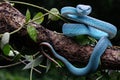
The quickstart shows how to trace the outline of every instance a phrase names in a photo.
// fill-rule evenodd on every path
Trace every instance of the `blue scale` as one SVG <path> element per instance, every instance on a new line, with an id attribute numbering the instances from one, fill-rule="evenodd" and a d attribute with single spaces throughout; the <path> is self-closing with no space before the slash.
<path id="1" fill-rule="evenodd" d="M 117 32 L 117 30 L 115 26 L 109 23 L 92 17 L 88 16 L 91 12 L 92 10 L 91 6 L 87 5 L 84 5 L 80 4 L 78 5 L 76 6 L 78 7 L 63 7 L 61 10 L 61 15 L 66 18 L 77 22 L 78 23 L 65 23 L 63 26 L 62 30 L 64 35 L 71 37 L 81 35 L 88 35 L 94 37 L 96 39 L 98 39 L 98 42 L 95 47 L 91 55 L 88 63 L 85 67 L 81 68 L 78 68 L 72 65 L 67 59 L 62 56 L 59 55 L 49 43 L 45 42 L 44 42 L 40 44 L 45 45 L 49 47 L 54 55 L 54 56 L 60 60 L 65 64 L 69 71 L 75 75 L 80 76 L 87 75 L 89 73 L 95 72 L 97 69 L 99 65 L 101 55 L 102 55 L 108 46 L 112 46 L 112 45 L 109 39 L 110 39 L 114 38 Z"/>

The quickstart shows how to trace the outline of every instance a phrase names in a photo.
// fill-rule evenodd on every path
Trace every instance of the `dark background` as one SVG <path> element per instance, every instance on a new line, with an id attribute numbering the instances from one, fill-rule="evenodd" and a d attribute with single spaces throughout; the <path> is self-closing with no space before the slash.
<path id="1" fill-rule="evenodd" d="M 113 45 L 117 45 L 120 46 L 120 27 L 119 29 L 120 21 L 120 0 L 17 0 L 20 1 L 30 3 L 37 5 L 41 7 L 43 7 L 49 10 L 52 8 L 56 8 L 60 10 L 62 7 L 67 6 L 72 6 L 74 7 L 79 4 L 84 4 L 91 5 L 93 9 L 92 13 L 89 15 L 91 16 L 108 22 L 116 26 L 118 30 L 118 32 L 117 36 L 113 39 L 111 40 L 113 44 Z M 87 76 L 79 77 L 74 76 L 71 74 L 69 74 L 69 72 L 65 67 L 63 68 L 56 68 L 55 64 L 54 66 L 52 66 L 49 72 L 42 75 L 41 75 L 37 73 L 33 72 L 33 80 L 94 80 L 102 75 L 103 75 L 103 78 L 99 80 L 120 80 L 120 74 L 118 73 L 117 72 L 110 75 L 107 74 L 103 72 L 99 71 L 98 71 L 95 73 Z M 22 70 L 22 68 L 26 65 L 21 65 L 21 64 L 14 67 L 7 68 L 3 69 L 0 69 L 0 80 L 28 80 L 30 71 L 28 70 Z M 49 24 L 47 19 L 41 24 L 45 27 L 56 31 L 61 32 L 62 26 L 63 23 L 64 25 L 64 22 L 60 20 L 56 21 L 50 21 Z M 33 15 L 38 12 L 40 11 L 41 13 L 41 10 L 26 5 L 16 4 L 15 3 L 15 7 L 19 10 L 25 15 L 27 9 L 29 8 L 29 9 L 32 14 Z M 18 38 L 18 35 L 17 35 L 14 40 L 13 42 L 20 42 L 15 44 L 18 44 L 16 45 L 23 44 L 23 41 L 26 41 L 24 37 L 22 40 L 20 36 L 20 38 Z M 6 60 L 2 60 L 1 63 L 2 64 L 6 64 L 7 62 L 10 63 Z M 28 49 L 28 50 L 25 49 L 28 54 L 29 52 L 27 51 L 32 51 Z M 20 45 L 18 49 L 21 48 Z M 17 36 L 17 40 L 16 38 Z M 24 43 L 25 45 L 25 42 Z M 33 45 L 32 46 L 33 48 Z"/>
<path id="2" fill-rule="evenodd" d="M 118 30 L 118 32 L 117 36 L 113 39 L 112 38 L 112 43 L 115 45 L 120 45 L 119 36 L 120 38 L 120 33 L 119 29 L 120 31 L 119 25 L 120 27 L 120 0 L 19 0 L 22 1 L 34 4 L 45 8 L 49 10 L 52 8 L 56 8 L 59 9 L 59 12 L 61 8 L 65 6 L 72 6 L 74 7 L 79 4 L 84 4 L 91 5 L 92 7 L 92 14 L 91 12 L 90 16 L 97 18 L 101 20 L 106 21 L 116 26 Z M 62 26 L 63 22 L 59 21 L 47 23 L 49 21 L 47 20 L 48 21 L 44 21 L 43 25 L 42 23 L 43 26 L 56 31 L 61 32 Z M 33 12 L 33 14 L 41 10 L 27 6 L 19 4 L 16 4 L 18 5 L 14 5 L 24 14 L 25 14 L 27 8 L 29 8 L 32 14 Z"/>
<path id="3" fill-rule="evenodd" d="M 34 4 L 35 4 L 48 9 L 55 8 L 59 9 L 59 11 L 62 7 L 67 6 L 72 6 L 74 7 L 79 4 L 87 4 L 92 6 L 93 10 L 91 14 L 91 16 L 107 21 L 117 26 L 117 27 L 119 26 L 120 16 L 120 0 L 19 0 L 22 1 L 28 2 Z"/>

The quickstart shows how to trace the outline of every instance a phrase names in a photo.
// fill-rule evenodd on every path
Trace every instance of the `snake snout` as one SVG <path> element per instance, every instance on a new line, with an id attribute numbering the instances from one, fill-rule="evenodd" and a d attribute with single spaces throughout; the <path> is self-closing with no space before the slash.
<path id="1" fill-rule="evenodd" d="M 78 12 L 80 16 L 85 15 L 89 15 L 91 13 L 92 9 L 93 8 L 89 5 L 80 4 L 76 6 L 77 12 Z"/>

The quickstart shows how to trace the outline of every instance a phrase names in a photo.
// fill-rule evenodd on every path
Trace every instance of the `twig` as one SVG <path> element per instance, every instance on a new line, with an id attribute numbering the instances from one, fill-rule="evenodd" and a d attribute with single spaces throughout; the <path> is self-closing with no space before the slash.
<path id="1" fill-rule="evenodd" d="M 12 67 L 22 63 L 26 61 L 27 60 L 25 60 L 11 64 L 3 66 L 0 66 L 0 68 L 3 68 Z"/>
<path id="2" fill-rule="evenodd" d="M 34 68 L 33 69 L 33 70 L 40 74 L 42 73 L 38 70 Z M 20 60 L 23 64 L 28 65 L 26 63 L 21 60 Z"/>

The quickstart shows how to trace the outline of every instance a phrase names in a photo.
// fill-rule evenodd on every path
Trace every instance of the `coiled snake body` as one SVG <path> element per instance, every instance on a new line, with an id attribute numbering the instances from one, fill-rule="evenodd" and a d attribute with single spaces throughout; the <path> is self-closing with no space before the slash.
<path id="1" fill-rule="evenodd" d="M 55 57 L 59 59 L 65 64 L 69 71 L 75 75 L 81 76 L 86 75 L 89 73 L 96 71 L 97 67 L 98 68 L 101 55 L 103 54 L 105 50 L 108 46 L 112 46 L 111 43 L 108 38 L 112 38 L 116 35 L 117 31 L 116 27 L 115 26 L 111 24 L 94 18 L 87 16 L 91 11 L 91 7 L 87 5 L 81 5 L 81 4 L 76 7 L 77 8 L 71 7 L 63 7 L 61 10 L 61 14 L 65 17 L 74 21 L 79 22 L 74 24 L 72 23 L 65 23 L 63 26 L 63 33 L 64 35 L 72 37 L 72 36 L 83 35 L 89 35 L 99 40 L 94 49 L 91 55 L 88 63 L 85 67 L 81 68 L 77 68 L 71 64 L 68 60 L 58 54 L 50 44 L 46 42 L 41 43 L 41 45 L 45 45 L 49 47 L 53 53 Z"/>

